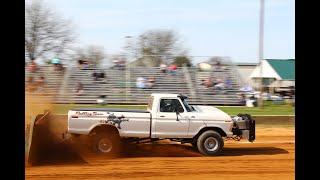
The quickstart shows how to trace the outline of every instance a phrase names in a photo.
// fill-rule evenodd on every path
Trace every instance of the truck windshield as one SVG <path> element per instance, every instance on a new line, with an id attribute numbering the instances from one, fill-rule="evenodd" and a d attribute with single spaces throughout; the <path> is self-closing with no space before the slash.
<path id="1" fill-rule="evenodd" d="M 191 112 L 192 110 L 191 106 L 187 103 L 186 98 L 181 98 L 182 101 L 185 107 L 188 112 Z"/>

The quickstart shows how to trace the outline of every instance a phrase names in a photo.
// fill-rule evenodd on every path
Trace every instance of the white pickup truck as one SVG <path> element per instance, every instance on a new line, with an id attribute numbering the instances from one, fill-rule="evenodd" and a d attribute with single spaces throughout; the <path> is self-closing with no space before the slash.
<path id="1" fill-rule="evenodd" d="M 247 114 L 239 114 L 232 118 L 224 112 L 211 106 L 199 106 L 189 105 L 186 100 L 186 96 L 179 94 L 158 94 L 154 93 L 150 95 L 147 110 L 120 109 L 102 108 L 75 108 L 68 111 L 68 128 L 67 133 L 63 135 L 66 140 L 73 136 L 84 135 L 89 135 L 92 139 L 93 150 L 98 153 L 107 155 L 117 153 L 123 143 L 138 142 L 138 143 L 149 142 L 166 139 L 183 143 L 191 143 L 193 147 L 201 153 L 208 156 L 214 156 L 220 154 L 224 146 L 224 140 L 231 139 L 238 140 L 243 139 L 247 139 L 252 143 L 255 139 L 255 121 Z"/>

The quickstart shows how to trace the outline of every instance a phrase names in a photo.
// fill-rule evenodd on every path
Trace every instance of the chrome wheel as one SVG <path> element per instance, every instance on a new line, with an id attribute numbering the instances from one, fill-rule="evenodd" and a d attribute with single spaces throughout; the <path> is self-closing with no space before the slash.
<path id="1" fill-rule="evenodd" d="M 110 152 L 112 148 L 112 144 L 111 140 L 108 139 L 108 138 L 104 138 L 100 140 L 98 144 L 99 150 L 104 153 L 106 153 Z"/>
<path id="2" fill-rule="evenodd" d="M 205 146 L 206 150 L 210 151 L 214 151 L 218 149 L 219 145 L 218 141 L 213 137 L 210 137 L 206 139 L 204 143 L 204 148 Z"/>

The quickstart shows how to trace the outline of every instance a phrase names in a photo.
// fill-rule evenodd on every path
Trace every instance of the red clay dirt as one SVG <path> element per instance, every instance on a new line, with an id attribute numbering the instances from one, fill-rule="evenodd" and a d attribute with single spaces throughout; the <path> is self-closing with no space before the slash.
<path id="1" fill-rule="evenodd" d="M 173 179 L 197 180 L 208 179 L 235 179 L 239 180 L 243 179 L 247 180 L 282 179 L 280 180 L 294 179 L 295 169 L 295 132 L 294 128 L 267 128 L 257 127 L 256 132 L 256 139 L 252 144 L 245 140 L 238 142 L 229 140 L 225 142 L 225 147 L 221 156 L 211 157 L 207 157 L 195 152 L 190 144 L 181 144 L 166 142 L 159 142 L 151 144 L 138 144 L 126 145 L 120 157 L 109 158 L 105 157 L 98 157 L 91 154 L 83 147 L 71 147 L 58 143 L 60 142 L 52 143 L 50 147 L 46 148 L 46 152 L 42 152 L 42 157 L 46 157 L 42 162 L 34 166 L 26 166 L 25 171 L 25 178 L 28 179 L 120 179 L 158 179 L 162 180 Z"/>

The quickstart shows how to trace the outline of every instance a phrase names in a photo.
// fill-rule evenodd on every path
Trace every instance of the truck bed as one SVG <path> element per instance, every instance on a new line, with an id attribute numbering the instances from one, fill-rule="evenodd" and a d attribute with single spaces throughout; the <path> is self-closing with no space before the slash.
<path id="1" fill-rule="evenodd" d="M 150 112 L 146 110 L 136 109 L 130 109 L 114 108 L 74 108 L 70 110 L 75 111 L 97 111 L 112 112 L 128 112 L 143 113 L 148 113 Z"/>

